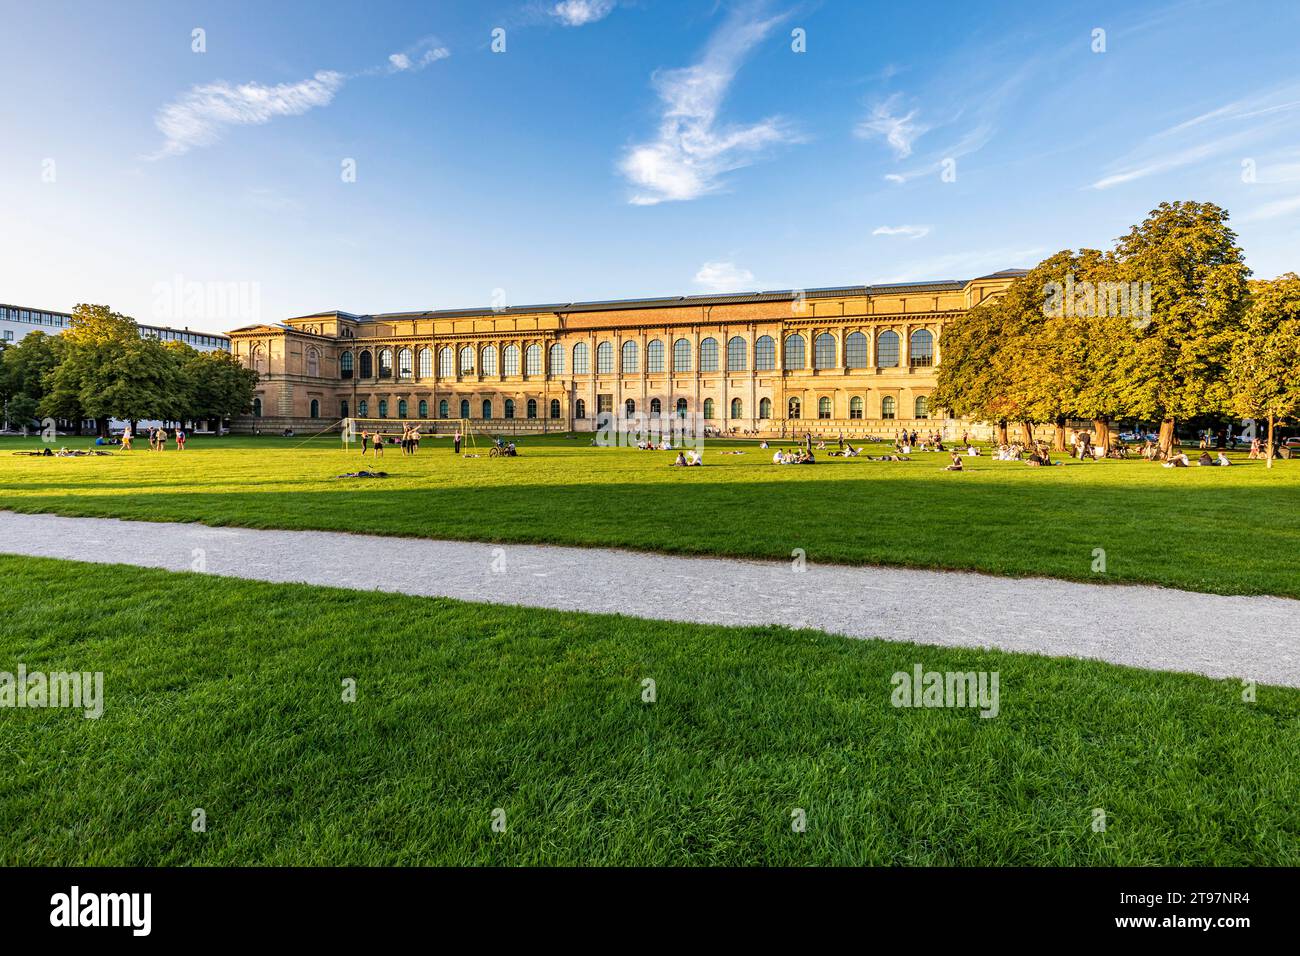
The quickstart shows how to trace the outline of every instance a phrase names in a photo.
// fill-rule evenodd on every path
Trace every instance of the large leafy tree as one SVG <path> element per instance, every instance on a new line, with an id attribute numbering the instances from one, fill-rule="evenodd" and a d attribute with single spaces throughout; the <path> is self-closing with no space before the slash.
<path id="1" fill-rule="evenodd" d="M 34 331 L 25 336 L 19 343 L 0 352 L 0 399 L 4 404 L 6 418 L 11 424 L 27 426 L 37 417 L 40 402 L 45 392 L 45 379 L 58 364 L 63 343 L 60 337 Z"/>
<path id="2" fill-rule="evenodd" d="M 116 380 L 122 370 L 121 359 L 124 353 L 136 354 L 136 345 L 141 341 L 137 324 L 127 316 L 114 312 L 106 305 L 79 304 L 75 308 L 67 330 L 63 334 L 63 354 L 58 365 L 47 378 L 47 393 L 41 401 L 41 413 L 58 418 L 95 418 L 99 435 L 106 435 L 110 417 L 114 414 L 102 390 L 110 386 L 117 402 L 123 398 L 127 389 Z"/>
<path id="3" fill-rule="evenodd" d="M 1268 420 L 1266 465 L 1272 468 L 1276 422 L 1300 418 L 1300 275 L 1288 273 L 1274 280 L 1250 282 L 1250 301 L 1234 344 L 1228 384 L 1231 392 L 1233 409 L 1243 416 Z"/>
<path id="4" fill-rule="evenodd" d="M 222 419 L 245 413 L 252 405 L 258 374 L 244 365 L 234 354 L 219 350 L 208 352 L 194 352 L 186 359 L 181 372 L 188 385 L 190 405 L 187 417 L 202 417 Z"/>
<path id="5" fill-rule="evenodd" d="M 1234 339 L 1247 304 L 1249 270 L 1228 222 L 1228 212 L 1213 203 L 1185 202 L 1163 203 L 1116 243 L 1115 272 L 1121 282 L 1151 285 L 1151 314 L 1131 322 L 1127 338 L 1132 344 L 1133 361 L 1122 384 L 1124 397 L 1134 414 L 1161 421 L 1160 447 L 1166 455 L 1173 444 L 1176 419 L 1225 411 L 1229 408 L 1228 372 Z"/>

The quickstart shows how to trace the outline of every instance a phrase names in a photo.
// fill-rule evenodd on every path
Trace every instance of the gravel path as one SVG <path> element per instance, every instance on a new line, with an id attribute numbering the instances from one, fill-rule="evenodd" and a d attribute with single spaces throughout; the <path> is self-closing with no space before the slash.
<path id="1" fill-rule="evenodd" d="M 619 613 L 638 617 L 729 625 L 784 624 L 858 637 L 1091 658 L 1143 668 L 1252 679 L 1265 683 L 1300 687 L 1300 601 L 1271 597 L 1229 597 L 1142 586 L 1108 586 L 1043 579 L 1012 579 L 969 573 L 817 565 L 812 555 L 801 573 L 789 562 L 680 557 L 604 549 L 400 539 L 331 532 L 257 530 L 0 512 L 0 552 L 208 573 L 274 582 L 293 582 L 577 611 Z"/>

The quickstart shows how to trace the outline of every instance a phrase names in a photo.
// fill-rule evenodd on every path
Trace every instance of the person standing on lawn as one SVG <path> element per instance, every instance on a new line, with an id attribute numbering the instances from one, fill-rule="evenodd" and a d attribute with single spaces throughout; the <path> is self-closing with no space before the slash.
<path id="1" fill-rule="evenodd" d="M 454 454 L 459 455 L 461 450 L 462 435 L 459 427 L 454 434 Z"/>

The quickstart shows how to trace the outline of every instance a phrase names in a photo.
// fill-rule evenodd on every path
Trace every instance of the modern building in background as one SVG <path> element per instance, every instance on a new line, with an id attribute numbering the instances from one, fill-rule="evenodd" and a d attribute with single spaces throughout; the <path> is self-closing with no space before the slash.
<path id="1" fill-rule="evenodd" d="M 33 331 L 41 331 L 47 334 L 60 334 L 70 326 L 72 314 L 7 304 L 0 304 L 0 340 L 7 344 L 14 344 Z M 230 350 L 230 341 L 227 336 L 216 333 L 197 332 L 186 329 L 176 329 L 171 327 L 139 324 L 141 337 L 155 337 L 163 341 L 181 341 L 200 351 Z"/>
<path id="2" fill-rule="evenodd" d="M 592 431 L 602 411 L 622 419 L 693 414 L 723 434 L 891 434 L 900 427 L 934 427 L 943 413 L 929 402 L 942 356 L 941 335 L 945 321 L 1004 291 L 1024 270 L 1009 270 L 969 280 L 367 315 L 330 311 L 232 330 L 233 352 L 260 374 L 252 416 L 235 421 L 239 430 L 323 427 L 344 418 L 408 420 L 470 419 L 485 431 Z"/>

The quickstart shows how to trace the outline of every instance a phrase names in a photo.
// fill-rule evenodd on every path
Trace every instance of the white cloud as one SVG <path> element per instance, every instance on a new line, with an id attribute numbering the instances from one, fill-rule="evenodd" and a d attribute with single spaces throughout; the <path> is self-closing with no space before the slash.
<path id="1" fill-rule="evenodd" d="M 1270 141 L 1292 143 L 1300 130 L 1300 88 L 1293 84 L 1261 91 L 1205 112 L 1153 134 L 1125 157 L 1110 164 L 1111 171 L 1091 184 L 1091 188 L 1101 190 L 1214 159 L 1235 152 L 1242 156 L 1250 155 L 1244 151 L 1266 146 Z"/>
<path id="2" fill-rule="evenodd" d="M 895 95 L 884 102 L 877 104 L 872 108 L 871 115 L 856 126 L 854 132 L 859 138 L 868 139 L 876 137 L 882 137 L 894 152 L 897 158 L 906 158 L 912 154 L 914 141 L 928 131 L 930 127 L 914 122 L 918 112 L 915 108 L 903 116 L 894 116 L 894 108 L 899 96 Z"/>
<path id="3" fill-rule="evenodd" d="M 155 117 L 155 125 L 164 137 L 164 144 L 152 158 L 181 155 L 196 147 L 212 145 L 227 127 L 264 124 L 279 116 L 299 115 L 329 104 L 346 79 L 343 74 L 331 71 L 319 71 L 310 79 L 272 86 L 255 83 L 232 85 L 222 81 L 196 86 L 159 110 Z"/>
<path id="4" fill-rule="evenodd" d="M 737 266 L 734 262 L 705 262 L 695 276 L 695 283 L 707 291 L 716 292 L 731 292 L 748 291 L 754 289 L 754 276 L 749 270 Z"/>
<path id="5" fill-rule="evenodd" d="M 799 140 L 779 116 L 746 126 L 719 124 L 717 114 L 742 61 L 770 32 L 780 19 L 754 20 L 736 12 L 712 36 L 700 63 L 655 74 L 654 83 L 663 106 L 658 136 L 653 141 L 628 148 L 618 167 L 636 189 L 628 201 L 638 205 L 695 199 L 721 188 L 721 175 L 752 163 L 767 147 Z"/>
<path id="6" fill-rule="evenodd" d="M 163 145 L 146 159 L 157 159 L 184 154 L 195 148 L 215 144 L 229 127 L 263 125 L 278 117 L 298 115 L 329 105 L 338 91 L 354 76 L 416 71 L 450 55 L 450 51 L 425 39 L 407 51 L 391 54 L 385 67 L 376 67 L 351 75 L 333 71 L 319 71 L 310 79 L 270 86 L 254 82 L 235 85 L 222 81 L 195 86 L 158 110 L 154 117 L 155 127 L 164 135 Z"/>
<path id="7" fill-rule="evenodd" d="M 608 16 L 615 6 L 614 0 L 563 0 L 552 7 L 550 14 L 566 26 L 577 27 L 598 21 Z"/>
<path id="8" fill-rule="evenodd" d="M 1040 259 L 1045 250 L 1041 247 L 1004 247 L 977 251 L 967 251 L 939 256 L 925 260 L 913 261 L 896 272 L 870 276 L 865 280 L 869 283 L 907 282 L 940 278 L 967 279 L 1006 268 L 1035 265 Z"/>
<path id="9" fill-rule="evenodd" d="M 1268 220 L 1295 213 L 1300 212 L 1300 196 L 1293 196 L 1264 204 L 1252 210 L 1241 218 L 1241 222 L 1250 222 Z"/>
<path id="10" fill-rule="evenodd" d="M 882 225 L 873 230 L 872 235 L 883 236 L 902 236 L 909 239 L 918 239 L 928 235 L 931 230 L 930 226 L 907 225 L 895 226 L 886 226 Z"/>

